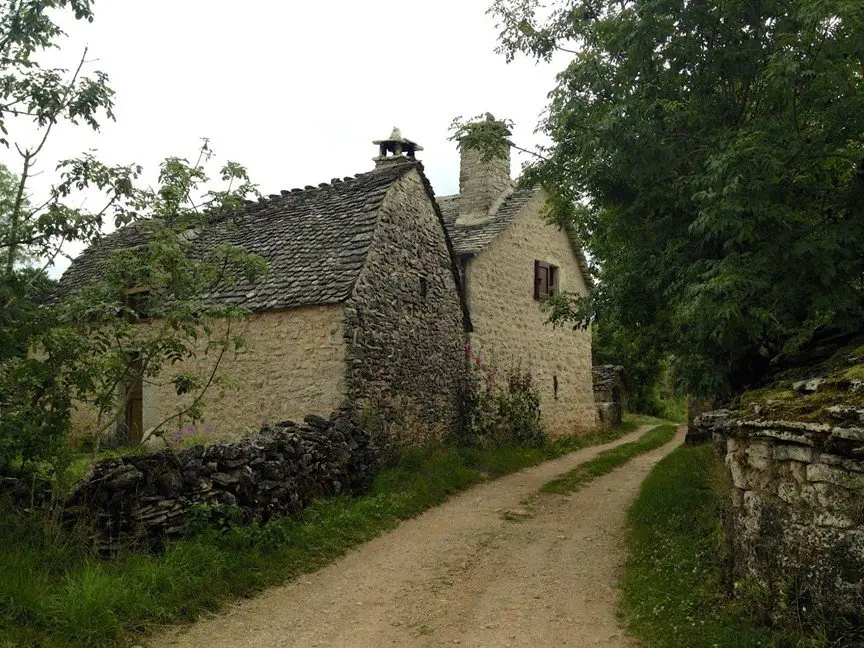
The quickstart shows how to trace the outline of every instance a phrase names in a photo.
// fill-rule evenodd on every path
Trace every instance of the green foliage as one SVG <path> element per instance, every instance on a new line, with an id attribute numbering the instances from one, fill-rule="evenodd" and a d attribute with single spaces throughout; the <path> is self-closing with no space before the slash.
<path id="1" fill-rule="evenodd" d="M 465 147 L 478 150 L 483 161 L 487 161 L 497 158 L 504 158 L 508 152 L 508 147 L 512 145 L 509 138 L 513 124 L 511 120 L 496 120 L 490 112 L 483 115 L 477 116 L 467 121 L 460 116 L 455 118 L 450 127 L 452 134 L 449 140 L 457 142 L 460 148 Z"/>
<path id="2" fill-rule="evenodd" d="M 213 219 L 223 218 L 255 191 L 242 165 L 228 161 L 219 171 L 222 187 L 210 189 L 208 173 L 212 152 L 206 139 L 195 162 L 172 156 L 161 165 L 157 189 L 134 186 L 142 170 L 138 165 L 109 165 L 88 153 L 58 163 L 58 176 L 46 195 L 30 202 L 32 173 L 56 125 L 64 122 L 97 130 L 104 119 L 113 119 L 113 93 L 103 72 L 89 70 L 86 49 L 73 69 L 47 68 L 41 62 L 44 51 L 60 47 L 65 35 L 58 25 L 69 14 L 78 20 L 93 21 L 90 0 L 15 0 L 0 7 L 0 141 L 20 155 L 20 170 L 14 173 L 0 166 L 0 474 L 13 468 L 59 474 L 68 453 L 65 444 L 73 401 L 92 406 L 98 414 L 93 436 L 98 439 L 117 419 L 125 404 L 118 402 L 117 393 L 138 378 L 157 383 L 165 366 L 204 354 L 212 355 L 217 368 L 224 354 L 242 351 L 243 341 L 230 324 L 247 313 L 244 309 L 206 302 L 202 296 L 219 288 L 250 280 L 265 270 L 262 260 L 228 244 L 206 251 L 195 245 L 195 234 Z M 112 255 L 92 285 L 60 302 L 44 299 L 54 288 L 44 273 L 70 241 L 86 245 L 98 241 L 109 218 L 115 228 L 133 223 L 144 243 Z M 186 374 L 175 379 L 175 391 L 189 398 L 168 420 L 199 417 L 207 388 L 216 380 L 215 372 L 204 376 Z M 149 326 L 140 325 L 143 314 L 154 319 Z M 128 290 L 149 290 L 127 298 Z M 149 432 L 158 434 L 167 420 Z"/>
<path id="3" fill-rule="evenodd" d="M 494 362 L 475 353 L 470 344 L 465 348 L 471 374 L 464 389 L 463 409 L 466 420 L 464 432 L 467 440 L 483 445 L 502 446 L 514 444 L 524 446 L 542 446 L 546 441 L 546 432 L 540 418 L 540 396 L 530 372 L 524 372 L 518 367 L 508 369 L 502 377 L 499 368 Z"/>
<path id="4" fill-rule="evenodd" d="M 562 51 L 571 59 L 560 73 L 540 128 L 553 143 L 539 150 L 540 160 L 525 171 L 525 181 L 553 187 L 558 198 L 552 218 L 573 225 L 596 264 L 597 285 L 578 316 L 595 315 L 628 333 L 635 348 L 664 354 L 682 391 L 701 395 L 722 394 L 752 382 L 773 357 L 803 345 L 822 329 L 856 330 L 864 321 L 862 293 L 864 214 L 864 7 L 859 0 L 797 0 L 676 2 L 633 0 L 558 0 L 541 8 L 539 0 L 495 0 L 491 12 L 499 19 L 501 49 L 510 59 L 519 52 L 545 60 Z"/>
<path id="5" fill-rule="evenodd" d="M 596 458 L 582 464 L 564 475 L 553 480 L 543 485 L 540 490 L 546 493 L 566 494 L 579 490 L 582 486 L 596 478 L 608 473 L 637 456 L 658 448 L 672 440 L 676 433 L 676 427 L 672 425 L 662 425 L 649 430 L 636 441 L 622 444 L 617 447 L 602 451 Z"/>
<path id="6" fill-rule="evenodd" d="M 588 445 L 608 441 L 616 436 L 615 431 L 601 436 L 561 439 L 539 448 L 505 447 L 439 447 L 407 451 L 381 472 L 367 494 L 354 500 L 342 497 L 317 501 L 297 516 L 276 519 L 264 524 L 246 525 L 231 507 L 204 507 L 188 519 L 189 537 L 169 543 L 162 555 L 127 553 L 110 560 L 99 559 L 88 552 L 85 532 L 73 535 L 60 532 L 51 518 L 0 511 L 0 609 L 0 644 L 25 648 L 99 648 L 139 642 L 141 634 L 155 625 L 189 621 L 221 608 L 226 602 L 313 571 L 337 559 L 349 549 L 444 501 L 448 496 L 492 476 L 505 474 Z"/>
<path id="7" fill-rule="evenodd" d="M 622 605 L 630 630 L 646 648 L 736 648 L 814 646 L 818 644 L 796 643 L 778 633 L 752 628 L 746 624 L 747 610 L 728 597 L 724 577 L 725 570 L 719 498 L 712 486 L 715 462 L 710 447 L 680 447 L 659 463 L 644 482 L 640 496 L 628 511 L 628 542 L 629 556 L 622 581 Z"/>

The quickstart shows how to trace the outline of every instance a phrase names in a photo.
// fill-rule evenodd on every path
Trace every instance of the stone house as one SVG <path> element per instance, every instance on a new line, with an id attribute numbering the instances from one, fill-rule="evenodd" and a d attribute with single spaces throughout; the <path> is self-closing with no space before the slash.
<path id="1" fill-rule="evenodd" d="M 500 157 L 485 161 L 478 151 L 460 147 L 460 194 L 437 198 L 459 263 L 460 276 L 473 327 L 470 339 L 473 351 L 504 370 L 517 366 L 532 372 L 540 388 L 542 416 L 551 435 L 573 434 L 593 428 L 597 421 L 592 383 L 591 330 L 575 330 L 569 326 L 553 328 L 540 308 L 540 300 L 560 290 L 585 295 L 590 285 L 586 259 L 572 233 L 548 223 L 542 213 L 549 195 L 542 188 L 516 189 L 511 179 L 509 146 Z"/>
<path id="2" fill-rule="evenodd" d="M 204 423 L 212 426 L 215 437 L 225 437 L 269 423 L 347 408 L 356 414 L 371 413 L 392 428 L 395 435 L 437 437 L 457 423 L 464 366 L 465 335 L 472 325 L 459 286 L 457 262 L 430 184 L 414 154 L 421 148 L 395 134 L 391 139 L 378 142 L 380 152 L 373 171 L 272 196 L 248 206 L 231 219 L 206 226 L 195 241 L 207 248 L 227 241 L 266 258 L 269 273 L 254 283 L 212 294 L 208 297 L 242 305 L 252 311 L 245 329 L 248 350 L 219 365 L 218 374 L 227 387 L 212 387 L 205 400 Z M 125 387 L 134 390 L 119 424 L 134 441 L 179 409 L 182 402 L 166 375 Z M 111 234 L 79 256 L 61 279 L 61 291 L 70 291 L 96 274 L 110 251 L 140 244 L 141 233 L 133 226 Z M 167 373 L 195 370 L 206 376 L 214 361 L 211 354 L 172 366 Z M 93 429 L 91 414 L 84 408 L 77 412 L 72 428 Z"/>
<path id="3" fill-rule="evenodd" d="M 436 199 L 415 152 L 423 149 L 394 131 L 390 139 L 380 141 L 373 171 L 268 197 L 197 233 L 196 243 L 206 248 L 227 242 L 263 256 L 270 268 L 265 278 L 208 296 L 246 307 L 253 312 L 245 326 L 247 351 L 218 366 L 219 386 L 213 386 L 205 399 L 203 424 L 213 425 L 213 436 L 225 438 L 272 422 L 340 410 L 375 416 L 395 436 L 414 442 L 438 437 L 457 425 L 467 343 L 502 367 L 518 367 L 533 372 L 540 387 L 544 420 L 553 435 L 576 433 L 593 427 L 596 421 L 591 378 L 590 332 L 547 326 L 538 301 L 559 289 L 584 294 L 589 284 L 585 260 L 572 235 L 546 223 L 540 214 L 547 197 L 542 189 L 515 190 L 511 182 L 509 156 L 487 162 L 463 149 L 459 195 Z M 125 411 L 117 424 L 122 436 L 138 439 L 192 399 L 176 396 L 170 375 L 190 371 L 208 376 L 215 360 L 204 354 L 193 361 L 178 363 L 157 379 L 124 386 Z M 65 293 L 95 277 L 110 251 L 142 244 L 142 233 L 132 225 L 109 235 L 79 256 L 62 278 L 60 290 Z M 92 413 L 81 407 L 72 424 L 81 433 L 94 428 Z"/>

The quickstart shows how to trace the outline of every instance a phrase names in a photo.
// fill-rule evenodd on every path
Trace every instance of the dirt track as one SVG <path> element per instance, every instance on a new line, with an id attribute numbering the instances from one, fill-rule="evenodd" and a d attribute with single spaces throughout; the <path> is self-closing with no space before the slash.
<path id="1" fill-rule="evenodd" d="M 570 496 L 536 495 L 540 485 L 611 446 L 635 439 L 646 427 L 610 445 L 587 449 L 489 483 L 477 486 L 355 550 L 325 569 L 231 607 L 224 614 L 157 635 L 150 643 L 151 647 L 217 648 L 432 646 L 513 647 L 603 646 L 624 647 L 637 645 L 622 632 L 615 611 L 617 573 L 623 560 L 622 542 L 626 509 L 652 465 L 684 439 L 681 433 L 665 447 L 637 458 Z"/>

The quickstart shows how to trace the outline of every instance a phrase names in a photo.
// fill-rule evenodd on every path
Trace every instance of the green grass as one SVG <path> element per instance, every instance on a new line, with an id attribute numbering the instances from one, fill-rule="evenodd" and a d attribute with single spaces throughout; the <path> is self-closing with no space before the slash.
<path id="1" fill-rule="evenodd" d="M 637 426 L 642 425 L 670 425 L 681 424 L 683 421 L 678 421 L 656 417 L 651 415 L 627 412 L 622 415 L 623 423 Z"/>
<path id="2" fill-rule="evenodd" d="M 265 587 L 283 582 L 326 565 L 356 545 L 374 537 L 473 484 L 530 466 L 586 446 L 609 441 L 621 435 L 627 427 L 597 435 L 555 440 L 540 448 L 462 448 L 442 447 L 408 452 L 380 473 L 369 492 L 355 499 L 340 497 L 318 501 L 295 517 L 278 519 L 265 524 L 210 531 L 169 543 L 162 554 L 126 553 L 108 561 L 91 555 L 82 539 L 61 534 L 45 519 L 0 511 L 0 648 L 22 647 L 59 648 L 133 645 L 154 626 L 191 620 L 220 608 L 229 600 L 253 595 Z"/>
<path id="3" fill-rule="evenodd" d="M 580 465 L 566 474 L 547 483 L 540 488 L 541 492 L 550 493 L 565 494 L 578 490 L 585 484 L 598 477 L 607 473 L 624 464 L 634 457 L 658 448 L 672 440 L 676 432 L 676 427 L 672 425 L 661 425 L 650 430 L 643 434 L 637 441 L 626 443 L 602 452 L 595 458 Z"/>
<path id="4" fill-rule="evenodd" d="M 680 447 L 659 462 L 643 484 L 641 494 L 628 513 L 628 542 L 629 556 L 622 581 L 622 609 L 627 619 L 631 633 L 640 639 L 644 648 L 783 648 L 795 645 L 785 636 L 764 630 L 753 629 L 744 620 L 747 612 L 727 596 L 723 581 L 722 534 L 718 496 L 712 486 L 713 458 L 710 447 Z"/>

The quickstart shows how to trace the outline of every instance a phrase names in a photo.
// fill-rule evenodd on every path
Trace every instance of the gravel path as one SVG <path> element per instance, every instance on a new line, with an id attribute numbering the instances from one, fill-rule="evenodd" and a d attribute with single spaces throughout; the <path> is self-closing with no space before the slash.
<path id="1" fill-rule="evenodd" d="M 233 606 L 223 614 L 159 634 L 151 640 L 150 647 L 217 648 L 441 646 L 558 648 L 600 646 L 629 647 L 638 645 L 626 637 L 615 614 L 616 580 L 624 557 L 622 545 L 626 510 L 650 468 L 684 438 L 680 430 L 674 442 L 640 457 L 569 496 L 538 494 L 537 489 L 550 479 L 595 456 L 601 450 L 636 438 L 651 426 L 646 426 L 612 444 L 590 448 L 473 488 L 384 535 L 361 546 L 327 568 Z"/>

